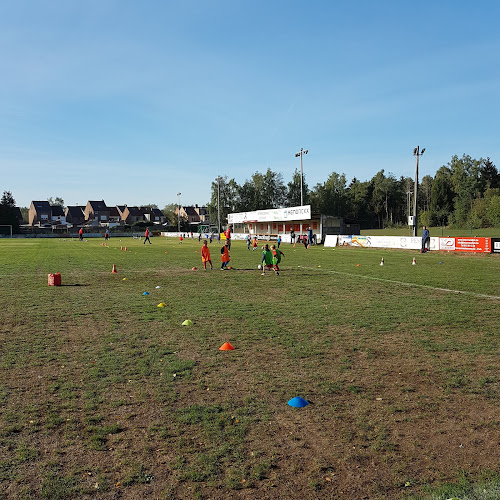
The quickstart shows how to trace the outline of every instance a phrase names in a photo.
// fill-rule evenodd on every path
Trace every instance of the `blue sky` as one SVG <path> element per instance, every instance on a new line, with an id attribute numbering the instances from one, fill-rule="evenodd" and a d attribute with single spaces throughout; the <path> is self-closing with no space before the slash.
<path id="1" fill-rule="evenodd" d="M 427 149 L 420 163 L 420 175 L 433 174 L 455 154 L 490 158 L 500 168 L 500 58 L 499 1 L 307 1 L 114 0 L 18 0 L 0 5 L 0 191 L 11 190 L 19 206 L 28 206 L 31 200 L 60 196 L 69 204 L 85 204 L 88 199 L 104 199 L 108 205 L 156 203 L 160 207 L 175 201 L 180 191 L 182 204 L 207 203 L 211 182 L 220 174 L 242 183 L 256 171 L 265 172 L 268 167 L 282 174 L 286 183 L 300 163 L 294 155 L 302 147 L 310 151 L 304 158 L 304 174 L 310 187 L 325 180 L 333 171 L 366 181 L 382 169 L 397 176 L 414 176 L 413 148 L 418 145 Z"/>

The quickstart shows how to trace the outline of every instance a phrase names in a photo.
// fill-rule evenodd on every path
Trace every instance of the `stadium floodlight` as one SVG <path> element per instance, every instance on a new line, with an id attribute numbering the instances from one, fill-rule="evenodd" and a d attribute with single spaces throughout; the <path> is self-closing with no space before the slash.
<path id="1" fill-rule="evenodd" d="M 308 154 L 308 150 L 304 150 L 302 147 L 299 152 L 295 154 L 295 157 L 300 157 L 300 169 L 301 173 L 300 178 L 300 190 L 301 202 L 301 206 L 303 206 L 303 162 L 302 158 L 304 154 Z"/>
<path id="2" fill-rule="evenodd" d="M 419 157 L 423 155 L 425 151 L 425 147 L 420 150 L 419 145 L 414 149 L 413 154 L 416 158 L 416 167 L 413 198 L 413 236 L 416 237 L 417 235 L 417 201 L 418 179 Z"/>
<path id="3" fill-rule="evenodd" d="M 217 202 L 218 218 L 218 234 L 222 233 L 221 232 L 220 217 L 220 182 L 223 178 L 220 176 L 219 176 L 216 178 L 218 190 L 218 195 L 217 199 L 218 203 Z"/>
<path id="4" fill-rule="evenodd" d="M 182 193 L 180 192 L 177 193 L 178 201 L 178 231 L 180 234 L 180 197 Z"/>

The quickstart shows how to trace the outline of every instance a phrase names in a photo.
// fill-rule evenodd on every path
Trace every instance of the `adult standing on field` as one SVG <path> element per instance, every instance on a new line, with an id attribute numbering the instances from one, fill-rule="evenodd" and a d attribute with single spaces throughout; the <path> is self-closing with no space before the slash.
<path id="1" fill-rule="evenodd" d="M 291 244 L 295 244 L 295 233 L 293 227 L 292 228 L 290 232 Z"/>
<path id="2" fill-rule="evenodd" d="M 80 228 L 79 231 L 79 240 L 82 241 L 83 239 L 83 228 Z"/>
<path id="3" fill-rule="evenodd" d="M 151 243 L 150 238 L 149 234 L 150 236 L 149 228 L 146 228 L 145 235 L 144 243 L 145 245 L 146 241 L 148 241 L 150 245 Z"/>
<path id="4" fill-rule="evenodd" d="M 308 236 L 309 246 L 313 244 L 313 231 L 311 227 L 309 226 L 307 230 L 308 234 Z"/>
<path id="5" fill-rule="evenodd" d="M 426 226 L 423 226 L 422 239 L 422 244 L 421 253 L 426 253 L 424 252 L 430 251 L 430 235 L 429 231 Z"/>

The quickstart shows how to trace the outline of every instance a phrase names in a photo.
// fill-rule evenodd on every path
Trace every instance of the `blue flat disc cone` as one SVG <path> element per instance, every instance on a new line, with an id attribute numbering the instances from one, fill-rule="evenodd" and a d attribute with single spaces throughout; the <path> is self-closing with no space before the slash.
<path id="1" fill-rule="evenodd" d="M 308 401 L 307 401 L 301 397 L 295 397 L 291 399 L 290 399 L 287 404 L 290 406 L 295 407 L 304 407 L 308 405 L 309 404 Z"/>
<path id="2" fill-rule="evenodd" d="M 142 294 L 143 295 L 149 295 L 149 291 L 148 293 L 147 291 Z"/>

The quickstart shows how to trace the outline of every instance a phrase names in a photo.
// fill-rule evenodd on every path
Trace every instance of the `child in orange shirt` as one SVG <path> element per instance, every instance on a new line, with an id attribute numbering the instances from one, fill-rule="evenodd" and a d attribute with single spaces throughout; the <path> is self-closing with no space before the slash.
<path id="1" fill-rule="evenodd" d="M 254 237 L 253 244 L 253 252 L 255 249 L 256 251 L 258 246 L 257 241 L 257 237 Z"/>
<path id="2" fill-rule="evenodd" d="M 224 245 L 221 249 L 221 262 L 222 262 L 221 266 L 221 270 L 226 270 L 230 260 L 229 253 L 228 242 L 226 241 Z"/>
<path id="3" fill-rule="evenodd" d="M 202 261 L 204 268 L 205 271 L 206 269 L 207 261 L 210 265 L 210 269 L 213 269 L 210 253 L 209 249 L 207 245 L 207 240 L 204 240 L 203 247 L 202 245 L 201 251 L 201 255 Z"/>

